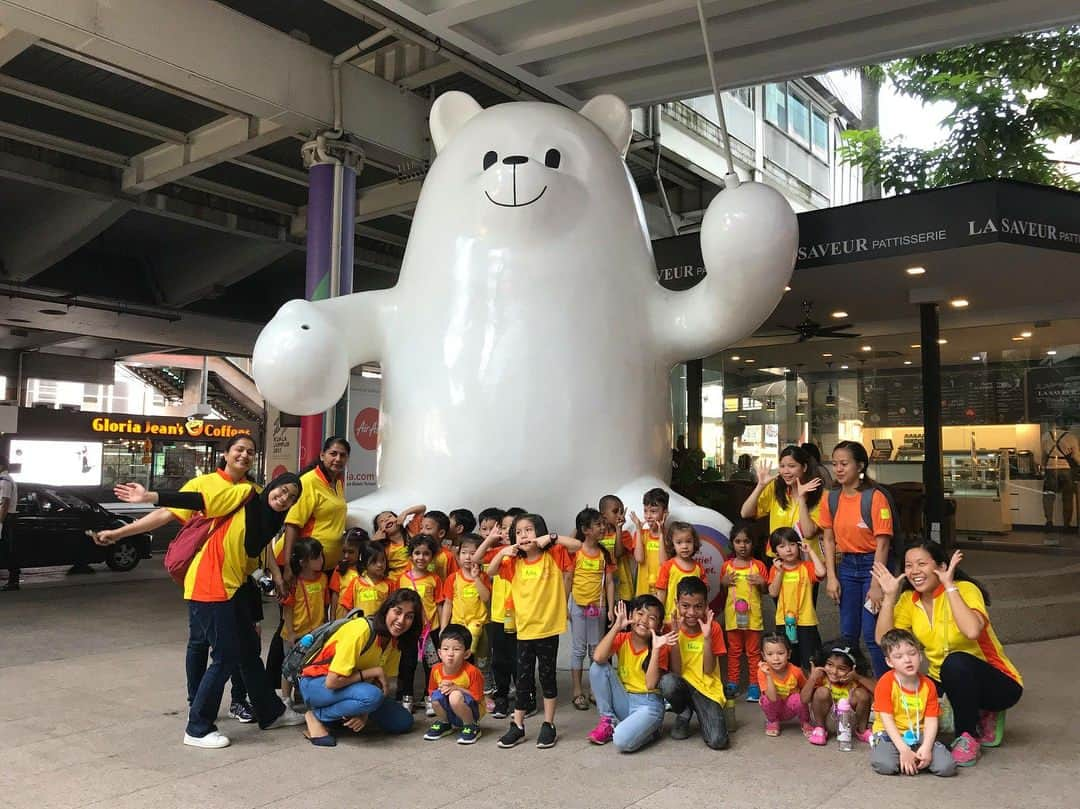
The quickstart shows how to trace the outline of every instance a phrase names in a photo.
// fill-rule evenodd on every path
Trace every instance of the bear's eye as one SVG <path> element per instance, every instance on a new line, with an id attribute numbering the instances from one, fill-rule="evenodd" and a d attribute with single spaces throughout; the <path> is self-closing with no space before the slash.
<path id="1" fill-rule="evenodd" d="M 498 157 L 496 151 L 489 151 L 484 155 L 483 162 L 483 167 L 485 171 L 493 165 L 497 161 Z"/>
<path id="2" fill-rule="evenodd" d="M 552 149 L 547 150 L 545 157 L 545 165 L 550 168 L 555 169 L 559 168 L 561 161 L 561 153 L 556 149 L 552 148 Z"/>

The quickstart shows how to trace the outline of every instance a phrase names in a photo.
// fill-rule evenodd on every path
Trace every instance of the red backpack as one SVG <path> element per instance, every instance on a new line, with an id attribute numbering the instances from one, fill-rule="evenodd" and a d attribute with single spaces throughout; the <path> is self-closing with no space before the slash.
<path id="1" fill-rule="evenodd" d="M 250 501 L 253 493 L 231 512 L 223 517 L 208 517 L 201 513 L 195 514 L 187 521 L 167 547 L 163 561 L 164 566 L 174 581 L 184 587 L 187 572 L 196 555 L 202 550 L 219 521 L 227 521 Z"/>

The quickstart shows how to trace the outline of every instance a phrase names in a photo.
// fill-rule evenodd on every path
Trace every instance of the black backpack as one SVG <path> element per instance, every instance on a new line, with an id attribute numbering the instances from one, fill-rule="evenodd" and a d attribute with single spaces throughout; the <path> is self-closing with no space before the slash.
<path id="1" fill-rule="evenodd" d="M 893 523 L 893 531 L 886 563 L 893 574 L 903 569 L 904 539 L 899 534 L 898 515 L 891 492 L 887 487 L 875 483 L 860 491 L 860 510 L 863 523 L 872 530 L 873 522 L 873 496 L 875 491 L 880 492 L 885 497 Z M 835 523 L 835 517 L 840 500 L 842 488 L 835 488 L 828 491 L 828 499 L 829 511 Z"/>
<path id="2" fill-rule="evenodd" d="M 329 638 L 349 621 L 364 618 L 369 624 L 369 635 L 360 652 L 361 657 L 372 646 L 376 638 L 374 619 L 370 617 L 365 618 L 362 609 L 357 608 L 352 610 L 341 618 L 320 625 L 302 638 L 293 646 L 285 657 L 281 668 L 282 676 L 290 682 L 297 683 L 303 669 L 311 663 L 321 652 Z"/>

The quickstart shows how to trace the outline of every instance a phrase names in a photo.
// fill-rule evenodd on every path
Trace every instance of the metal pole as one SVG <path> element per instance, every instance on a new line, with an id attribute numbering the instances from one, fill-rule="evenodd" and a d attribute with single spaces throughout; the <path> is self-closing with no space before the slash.
<path id="1" fill-rule="evenodd" d="M 944 492 L 942 451 L 941 370 L 938 310 L 937 303 L 919 303 L 921 333 L 920 338 L 921 349 L 925 450 L 923 466 L 924 504 L 924 521 L 928 537 L 943 544 L 947 549 L 953 540 L 946 525 L 946 508 Z"/>

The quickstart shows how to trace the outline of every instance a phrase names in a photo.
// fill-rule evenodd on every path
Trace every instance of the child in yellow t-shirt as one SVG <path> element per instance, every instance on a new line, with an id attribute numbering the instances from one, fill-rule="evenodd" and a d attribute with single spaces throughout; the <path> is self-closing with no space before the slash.
<path id="1" fill-rule="evenodd" d="M 876 773 L 888 775 L 903 774 L 914 775 L 923 770 L 945 777 L 956 775 L 957 764 L 948 748 L 936 739 L 940 711 L 936 687 L 928 677 L 921 673 L 922 651 L 918 640 L 908 630 L 894 629 L 883 634 L 879 644 L 890 670 L 880 678 L 874 690 L 874 704 L 873 744 L 870 764 Z"/>
<path id="2" fill-rule="evenodd" d="M 490 621 L 487 628 L 491 658 L 490 666 L 491 680 L 485 690 L 492 692 L 493 700 L 491 715 L 496 719 L 505 719 L 510 715 L 509 692 L 512 683 L 516 676 L 516 622 L 509 582 L 500 575 L 489 575 L 491 580 Z M 526 513 L 522 508 L 514 507 L 506 511 L 491 506 L 480 513 L 479 519 L 482 542 L 476 554 L 482 561 L 486 571 L 502 548 L 513 543 L 511 525 L 516 518 Z M 528 711 L 535 712 L 535 704 L 526 706 Z"/>
<path id="3" fill-rule="evenodd" d="M 675 612 L 677 586 L 682 579 L 690 577 L 705 581 L 705 571 L 701 563 L 694 558 L 701 546 L 701 540 L 695 528 L 689 523 L 676 521 L 669 524 L 665 533 L 664 545 L 666 560 L 660 565 L 655 582 L 655 594 L 665 606 L 665 614 L 671 617 Z"/>
<path id="4" fill-rule="evenodd" d="M 430 675 L 430 667 L 434 662 L 428 648 L 438 649 L 438 605 L 443 601 L 441 581 L 437 575 L 430 572 L 430 565 L 439 549 L 436 540 L 429 535 L 421 534 L 412 539 L 409 546 L 411 567 L 396 579 L 396 589 L 413 589 L 419 594 L 424 611 L 416 618 L 423 623 L 417 648 L 411 648 L 411 644 L 402 649 L 401 674 L 398 683 L 398 698 L 409 711 L 413 710 L 413 690 L 416 667 L 422 656 L 425 678 Z M 434 716 L 432 707 L 425 704 L 426 712 Z"/>
<path id="5" fill-rule="evenodd" d="M 329 581 L 330 603 L 329 615 L 334 619 L 342 617 L 348 611 L 341 608 L 341 596 L 344 591 L 350 589 L 352 583 L 359 575 L 358 564 L 362 548 L 370 540 L 367 532 L 360 528 L 353 528 L 346 531 L 342 544 L 341 557 L 332 574 Z"/>
<path id="6" fill-rule="evenodd" d="M 792 656 L 796 664 L 806 668 L 812 665 L 821 646 L 817 615 L 812 598 L 813 584 L 826 574 L 824 562 L 812 547 L 801 539 L 794 529 L 782 527 L 772 533 L 768 542 L 776 555 L 768 579 L 768 592 L 776 601 L 775 619 L 778 631 L 785 634 L 793 650 Z M 800 549 L 809 555 L 810 561 L 803 561 L 800 556 Z"/>
<path id="7" fill-rule="evenodd" d="M 469 631 L 471 638 L 469 651 L 471 660 L 477 660 L 484 645 L 484 631 L 489 618 L 489 604 L 491 597 L 490 582 L 475 554 L 482 541 L 476 534 L 466 533 L 459 538 L 458 553 L 459 569 L 450 575 L 443 583 L 443 601 L 440 611 L 440 621 L 443 628 L 453 624 L 461 625 Z"/>
<path id="8" fill-rule="evenodd" d="M 298 639 L 309 633 L 326 621 L 329 593 L 326 577 L 323 573 L 323 554 L 321 542 L 312 538 L 300 538 L 293 545 L 289 562 L 294 581 L 293 588 L 282 603 L 283 615 L 281 634 L 286 656 Z M 293 692 L 293 684 L 283 677 L 281 693 L 287 704 Z"/>
<path id="9" fill-rule="evenodd" d="M 474 641 L 469 630 L 460 624 L 452 623 L 445 626 L 441 633 L 439 648 L 440 662 L 433 667 L 428 680 L 428 701 L 433 707 L 436 719 L 424 736 L 425 740 L 435 741 L 459 729 L 458 744 L 472 745 L 482 736 L 478 724 L 485 711 L 482 673 L 468 661 Z"/>
<path id="10" fill-rule="evenodd" d="M 634 541 L 633 534 L 623 528 L 626 520 L 624 504 L 618 496 L 610 494 L 599 498 L 598 509 L 603 517 L 605 525 L 605 533 L 600 542 L 614 561 L 617 568 L 615 576 L 616 598 L 629 602 L 635 596 L 634 561 Z"/>
<path id="11" fill-rule="evenodd" d="M 724 614 L 724 625 L 727 635 L 727 682 L 725 688 L 728 697 L 734 697 L 738 690 L 741 657 L 746 650 L 748 682 L 747 702 L 757 702 L 760 696 L 757 674 L 761 658 L 761 639 L 763 628 L 761 593 L 767 586 L 768 572 L 764 564 L 752 556 L 752 539 L 750 533 L 750 523 L 740 523 L 732 528 L 731 541 L 734 553 L 733 557 L 724 561 L 721 567 L 719 581 L 726 591 Z"/>
<path id="12" fill-rule="evenodd" d="M 396 588 L 394 582 L 387 578 L 388 562 L 385 546 L 378 542 L 369 542 L 364 546 L 357 566 L 361 572 L 352 579 L 349 586 L 342 593 L 338 611 L 343 615 L 353 609 L 362 609 L 365 616 L 373 616 Z"/>
<path id="13" fill-rule="evenodd" d="M 668 559 L 663 540 L 668 511 L 669 494 L 661 488 L 652 488 L 643 494 L 643 519 L 638 517 L 632 510 L 629 516 L 636 527 L 634 553 L 637 569 L 636 595 L 656 594 L 656 581 L 661 564 Z"/>
<path id="14" fill-rule="evenodd" d="M 726 653 L 723 631 L 707 603 L 709 589 L 703 580 L 693 577 L 685 577 L 679 583 L 676 589 L 678 613 L 673 619 L 673 629 L 677 631 L 677 642 L 669 648 L 668 673 L 663 676 L 660 684 L 661 692 L 677 716 L 670 736 L 675 740 L 688 739 L 690 717 L 697 714 L 703 740 L 710 749 L 723 750 L 729 745 L 729 730 L 725 713 L 728 702 L 725 692 L 720 657 Z"/>
<path id="15" fill-rule="evenodd" d="M 572 644 L 570 666 L 573 694 L 572 703 L 578 710 L 587 710 L 589 703 L 582 689 L 582 672 L 586 656 L 590 657 L 604 633 L 605 622 L 614 619 L 613 605 L 615 601 L 615 566 L 610 555 L 601 543 L 605 522 L 598 510 L 587 507 L 577 514 L 575 537 L 583 542 L 582 547 L 574 556 L 569 588 L 571 595 L 569 610 Z"/>
<path id="16" fill-rule="evenodd" d="M 812 744 L 820 746 L 827 744 L 829 730 L 838 730 L 838 714 L 845 701 L 853 713 L 852 734 L 854 738 L 869 744 L 871 737 L 868 720 L 876 684 L 873 679 L 860 673 L 866 666 L 857 646 L 843 638 L 826 645 L 808 676 L 802 692 L 802 700 L 809 708 L 812 727 L 807 740 Z"/>

